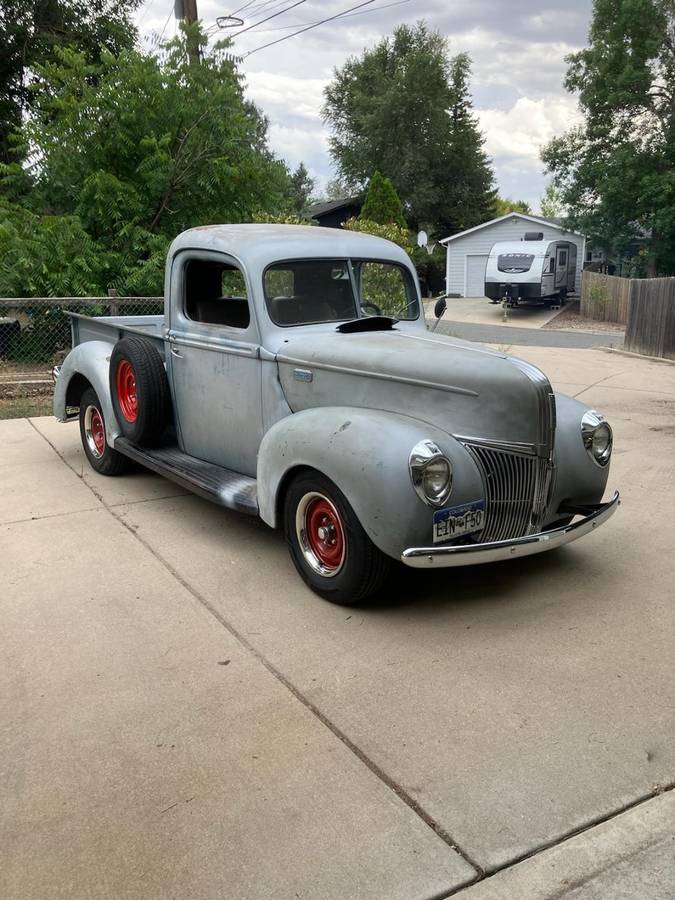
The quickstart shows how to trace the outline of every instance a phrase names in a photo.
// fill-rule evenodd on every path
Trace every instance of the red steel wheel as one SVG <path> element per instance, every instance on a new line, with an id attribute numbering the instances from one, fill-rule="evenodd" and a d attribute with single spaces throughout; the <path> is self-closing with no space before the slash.
<path id="1" fill-rule="evenodd" d="M 93 456 L 100 459 L 104 454 L 106 446 L 105 429 L 102 416 L 98 408 L 93 405 L 86 406 L 84 418 L 84 434 L 89 448 Z"/>
<path id="2" fill-rule="evenodd" d="M 376 547 L 364 530 L 348 500 L 338 487 L 324 475 L 316 470 L 306 469 L 296 474 L 286 487 L 283 502 L 283 525 L 292 560 L 302 578 L 311 589 L 329 601 L 344 605 L 353 605 L 376 594 L 383 585 L 389 566 L 389 558 Z"/>
<path id="3" fill-rule="evenodd" d="M 339 514 L 334 504 L 325 496 L 317 492 L 310 492 L 303 497 L 298 505 L 296 513 L 296 530 L 299 543 L 308 564 L 317 573 L 324 577 L 333 577 L 339 573 L 344 563 L 346 552 L 346 544 L 343 525 Z"/>
<path id="4" fill-rule="evenodd" d="M 120 409 L 123 415 L 128 422 L 132 423 L 136 421 L 138 414 L 138 402 L 135 373 L 130 363 L 125 359 L 121 359 L 117 365 L 116 376 L 116 383 L 117 397 Z"/>

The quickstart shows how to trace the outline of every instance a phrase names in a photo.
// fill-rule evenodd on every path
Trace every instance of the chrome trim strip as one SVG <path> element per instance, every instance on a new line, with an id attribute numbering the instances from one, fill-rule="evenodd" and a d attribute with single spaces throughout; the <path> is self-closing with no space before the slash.
<path id="1" fill-rule="evenodd" d="M 168 340 L 171 346 L 187 347 L 217 352 L 225 353 L 231 355 L 254 357 L 258 356 L 259 346 L 224 338 L 212 341 L 194 337 L 188 334 L 178 334 L 175 332 L 169 332 Z"/>
<path id="2" fill-rule="evenodd" d="M 278 354 L 277 361 L 281 363 L 304 367 L 310 367 L 315 370 L 324 370 L 370 378 L 420 387 L 435 389 L 443 391 L 478 398 L 479 394 L 475 391 L 450 385 L 374 371 L 351 368 L 344 366 L 305 360 Z"/>
<path id="3" fill-rule="evenodd" d="M 400 558 L 403 563 L 414 568 L 427 568 L 452 567 L 487 563 L 533 555 L 562 546 L 586 535 L 609 519 L 620 505 L 620 496 L 617 490 L 611 500 L 603 504 L 599 504 L 596 510 L 579 521 L 545 532 L 525 536 L 517 539 L 480 544 L 410 548 L 403 551 Z"/>
<path id="4" fill-rule="evenodd" d="M 461 443 L 478 446 L 510 453 L 534 456 L 538 455 L 536 446 L 528 443 L 502 441 L 457 434 L 456 433 L 452 436 Z"/>

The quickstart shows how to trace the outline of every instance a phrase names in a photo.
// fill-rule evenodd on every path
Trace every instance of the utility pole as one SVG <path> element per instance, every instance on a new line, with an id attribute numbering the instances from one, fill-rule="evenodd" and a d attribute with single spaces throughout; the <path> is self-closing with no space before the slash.
<path id="1" fill-rule="evenodd" d="M 188 25 L 194 24 L 198 21 L 197 0 L 175 0 L 174 9 L 176 18 L 180 20 L 185 20 Z M 189 61 L 193 64 L 198 64 L 200 60 L 199 46 L 195 38 L 189 36 L 187 45 Z"/>

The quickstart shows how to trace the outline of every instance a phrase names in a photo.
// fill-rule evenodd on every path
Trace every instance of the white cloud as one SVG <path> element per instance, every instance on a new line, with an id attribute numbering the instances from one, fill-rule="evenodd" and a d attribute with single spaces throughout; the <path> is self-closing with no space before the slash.
<path id="1" fill-rule="evenodd" d="M 535 209 L 544 190 L 540 146 L 572 125 L 576 115 L 576 103 L 563 89 L 567 55 L 583 45 L 590 18 L 591 0 L 568 0 L 563 10 L 557 0 L 508 0 L 454 0 L 453 5 L 444 0 L 413 1 L 377 11 L 392 0 L 381 0 L 371 11 L 332 22 L 245 58 L 241 68 L 246 80 L 247 95 L 257 103 L 270 121 L 270 147 L 294 168 L 302 160 L 321 186 L 333 174 L 328 149 L 328 134 L 320 118 L 324 87 L 332 77 L 333 69 L 387 35 L 400 23 L 414 24 L 420 17 L 447 36 L 451 54 L 466 50 L 473 60 L 472 89 L 479 121 L 486 138 L 486 150 L 492 158 L 501 194 L 527 200 Z M 234 51 L 241 54 L 291 33 L 293 25 L 299 27 L 348 8 L 347 0 L 308 0 L 301 6 L 235 38 Z M 158 0 L 149 0 L 137 15 L 143 33 L 162 30 L 169 10 Z M 224 12 L 220 0 L 199 0 L 199 14 L 208 27 Z M 165 34 L 172 35 L 176 24 L 170 17 Z M 264 17 L 263 11 L 251 16 L 254 21 Z"/>
<path id="2" fill-rule="evenodd" d="M 539 159 L 541 147 L 552 138 L 570 127 L 578 118 L 576 103 L 572 99 L 564 98 L 534 100 L 527 97 L 520 97 L 510 109 L 478 109 L 477 113 L 481 129 L 486 137 L 485 149 L 492 158 L 519 158 L 525 160 Z"/>

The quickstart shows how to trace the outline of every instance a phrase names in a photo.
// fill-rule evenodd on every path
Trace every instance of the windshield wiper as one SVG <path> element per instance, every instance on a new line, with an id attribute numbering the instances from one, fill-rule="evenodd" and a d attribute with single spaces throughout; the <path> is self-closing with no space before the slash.
<path id="1" fill-rule="evenodd" d="M 343 323 L 338 326 L 336 330 L 342 333 L 348 333 L 392 330 L 399 320 L 393 317 L 382 315 L 375 315 L 373 316 L 361 317 Z"/>

